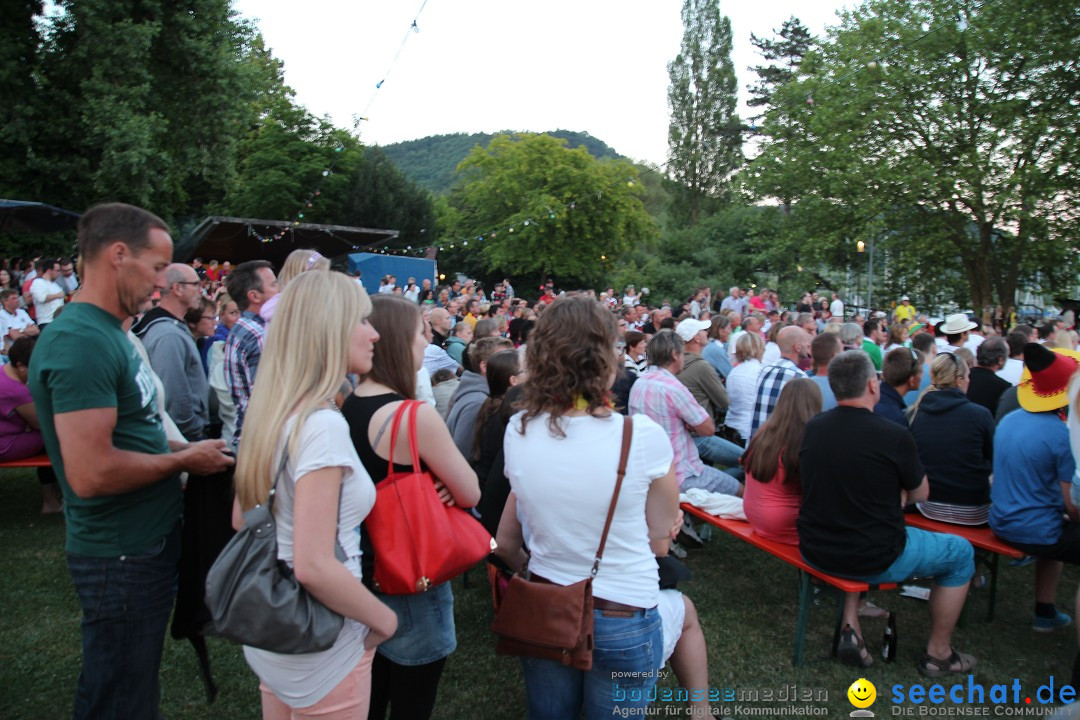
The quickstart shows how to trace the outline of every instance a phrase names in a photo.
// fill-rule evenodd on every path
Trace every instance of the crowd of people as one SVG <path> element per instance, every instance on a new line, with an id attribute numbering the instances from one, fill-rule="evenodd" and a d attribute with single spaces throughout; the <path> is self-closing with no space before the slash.
<path id="1" fill-rule="evenodd" d="M 683 687 L 709 687 L 706 643 L 693 602 L 676 587 L 687 569 L 678 561 L 702 541 L 678 508 L 680 495 L 704 494 L 740 505 L 758 534 L 799 547 L 806 562 L 831 574 L 876 583 L 933 576 L 928 639 L 917 669 L 930 677 L 969 672 L 977 662 L 950 642 L 975 571 L 971 545 L 960 537 L 907 528 L 904 509 L 949 523 L 982 524 L 1036 559 L 1032 629 L 1048 633 L 1072 621 L 1054 602 L 1063 562 L 1080 562 L 1074 451 L 1080 451 L 1077 399 L 1075 335 L 1066 316 L 1037 329 L 1018 324 L 1007 333 L 958 313 L 934 325 L 904 297 L 891 312 L 846 318 L 841 298 L 808 293 L 788 310 L 774 292 L 732 288 L 723 299 L 697 288 L 684 303 L 648 305 L 645 290 L 557 293 L 550 283 L 533 304 L 517 297 L 508 279 L 486 296 L 476 283 L 455 280 L 445 287 L 387 277 L 372 297 L 315 250 L 295 249 L 279 269 L 260 259 L 232 265 L 173 263 L 170 229 L 159 217 L 130 205 L 106 204 L 87 210 L 79 222 L 79 284 L 60 286 L 64 263 L 39 263 L 30 290 L 36 322 L 18 289 L 0 292 L 8 361 L 0 378 L 0 437 L 8 457 L 47 450 L 55 471 L 43 510 L 65 509 L 68 567 L 83 609 L 83 663 L 75 699 L 75 717 L 157 717 L 162 646 L 188 532 L 184 493 L 202 478 L 234 478 L 231 526 L 273 492 L 279 556 L 313 597 L 346 619 L 332 648 L 295 656 L 245 646 L 244 657 L 259 679 L 265 718 L 431 717 L 445 661 L 457 646 L 450 582 L 410 595 L 383 594 L 372 582 L 376 556 L 363 521 L 376 502 L 375 482 L 412 467 L 407 432 L 392 445 L 394 413 L 408 400 L 419 400 L 417 452 L 443 503 L 470 509 L 498 540 L 489 573 L 494 588 L 527 563 L 533 577 L 564 586 L 593 575 L 595 649 L 591 671 L 533 657 L 521 658 L 530 718 L 608 717 L 616 708 L 611 681 L 630 691 L 618 709 L 644 708 L 657 671 L 669 662 Z M 863 668 L 873 662 L 858 621 L 884 611 L 854 593 L 845 600 L 839 660 Z M 615 485 L 623 433 L 631 433 L 625 480 Z M 595 553 L 613 497 L 609 542 L 599 565 Z M 706 713 L 707 698 L 691 698 Z"/>

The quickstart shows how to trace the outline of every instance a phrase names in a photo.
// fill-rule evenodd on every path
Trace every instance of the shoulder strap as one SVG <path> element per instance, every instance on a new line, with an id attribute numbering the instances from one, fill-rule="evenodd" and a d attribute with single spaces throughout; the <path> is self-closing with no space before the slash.
<path id="1" fill-rule="evenodd" d="M 597 574 L 610 528 L 626 470 L 633 429 L 633 422 L 631 416 L 624 416 L 622 442 L 616 482 L 600 542 L 591 572 L 592 577 Z"/>
<path id="2" fill-rule="evenodd" d="M 416 408 L 420 401 L 405 399 L 394 413 L 391 429 L 390 449 L 387 474 L 389 476 L 393 473 L 394 459 L 394 451 L 397 444 L 398 432 L 401 425 L 400 421 L 405 414 L 409 414 L 407 431 L 414 472 L 419 474 L 420 468 L 418 445 L 416 438 Z"/>

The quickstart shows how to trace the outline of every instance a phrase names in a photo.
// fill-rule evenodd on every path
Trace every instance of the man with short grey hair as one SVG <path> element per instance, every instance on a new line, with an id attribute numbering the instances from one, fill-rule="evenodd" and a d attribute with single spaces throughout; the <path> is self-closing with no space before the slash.
<path id="1" fill-rule="evenodd" d="M 1001 395 L 1013 385 L 1008 381 L 995 374 L 1003 369 L 1009 356 L 1009 346 L 1006 340 L 1000 337 L 990 337 L 980 344 L 976 351 L 976 366 L 969 372 L 969 386 L 966 394 L 970 401 L 987 408 L 995 416 Z"/>
<path id="2" fill-rule="evenodd" d="M 869 357 L 859 349 L 836 356 L 829 365 L 829 380 L 839 406 L 816 416 L 807 423 L 799 457 L 803 498 L 797 522 L 800 551 L 806 562 L 828 573 L 873 584 L 899 582 L 912 577 L 934 577 L 930 600 L 930 633 L 925 652 L 916 665 L 920 673 L 931 677 L 970 672 L 975 666 L 975 658 L 952 650 L 951 636 L 963 607 L 974 568 L 972 544 L 959 536 L 929 532 L 905 526 L 903 506 L 928 498 L 928 485 L 914 439 L 907 428 L 872 413 L 880 395 L 878 375 Z M 843 662 L 865 668 L 872 663 L 859 625 L 857 592 L 846 596 L 838 654 Z"/>
<path id="3" fill-rule="evenodd" d="M 165 409 L 186 439 L 191 442 L 204 439 L 209 421 L 209 386 L 199 352 L 184 317 L 189 310 L 199 308 L 201 303 L 200 280 L 195 269 L 186 264 L 175 263 L 165 268 L 165 288 L 158 306 L 148 311 L 132 329 L 145 346 L 152 368 L 162 381 L 165 392 Z"/>

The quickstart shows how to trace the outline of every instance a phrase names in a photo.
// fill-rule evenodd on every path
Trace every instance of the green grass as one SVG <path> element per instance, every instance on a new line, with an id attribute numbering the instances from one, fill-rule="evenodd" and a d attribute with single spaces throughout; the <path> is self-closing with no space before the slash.
<path id="1" fill-rule="evenodd" d="M 913 666 L 925 643 L 928 616 L 925 603 L 883 592 L 872 595 L 875 602 L 898 613 L 899 659 L 893 664 L 879 662 L 863 674 L 827 658 L 834 608 L 827 602 L 814 610 L 807 639 L 808 665 L 795 669 L 790 664 L 796 612 L 796 573 L 792 568 L 719 531 L 706 548 L 693 552 L 688 560 L 697 577 L 683 588 L 696 602 L 709 646 L 710 685 L 742 691 L 795 685 L 828 691 L 828 701 L 815 704 L 845 718 L 852 709 L 846 698 L 847 687 L 862 674 L 876 686 L 879 698 L 872 708 L 879 718 L 890 716 L 889 687 L 924 682 Z M 62 519 L 39 516 L 39 491 L 33 471 L 1 471 L 0 480 L 0 610 L 0 717 L 33 720 L 68 717 L 80 662 L 79 610 L 64 562 Z M 973 590 L 969 599 L 970 621 L 954 635 L 955 646 L 980 658 L 974 682 L 1010 684 L 1017 677 L 1030 692 L 1054 675 L 1057 686 L 1068 679 L 1078 642 L 1073 627 L 1044 636 L 1030 631 L 1033 567 L 1011 568 L 1003 560 L 995 622 L 985 624 L 986 591 Z M 440 688 L 436 718 L 524 718 L 524 692 L 517 661 L 494 655 L 489 591 L 483 574 L 474 569 L 468 589 L 455 580 L 459 649 L 449 660 Z M 191 646 L 168 638 L 162 671 L 163 713 L 167 718 L 259 718 L 257 682 L 236 646 L 211 638 L 211 656 L 220 691 L 216 704 L 208 706 Z M 1067 567 L 1058 594 L 1059 605 L 1071 612 L 1080 571 Z M 864 622 L 871 650 L 878 656 L 884 620 Z M 667 717 L 669 705 L 660 705 L 652 716 Z M 676 686 L 671 674 L 661 685 Z"/>

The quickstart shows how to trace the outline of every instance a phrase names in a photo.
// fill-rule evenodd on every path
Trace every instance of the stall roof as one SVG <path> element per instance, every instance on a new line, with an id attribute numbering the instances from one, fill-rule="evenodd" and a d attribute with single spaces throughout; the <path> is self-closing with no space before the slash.
<path id="1" fill-rule="evenodd" d="M 71 211 L 55 206 L 39 202 L 4 199 L 0 199 L 0 232 L 52 233 L 74 229 L 80 217 L 79 213 Z"/>
<path id="2" fill-rule="evenodd" d="M 177 262 L 187 262 L 197 256 L 206 261 L 213 259 L 235 263 L 264 258 L 279 268 L 291 251 L 298 248 L 313 248 L 329 258 L 384 244 L 398 237 L 400 231 L 394 230 L 319 224 L 219 216 L 213 216 L 205 219 L 177 245 L 173 255 Z M 276 240 L 263 241 L 284 230 L 284 236 Z"/>

